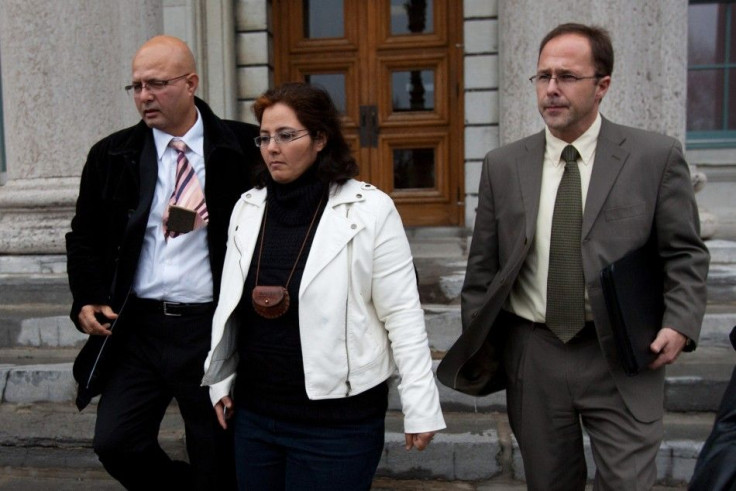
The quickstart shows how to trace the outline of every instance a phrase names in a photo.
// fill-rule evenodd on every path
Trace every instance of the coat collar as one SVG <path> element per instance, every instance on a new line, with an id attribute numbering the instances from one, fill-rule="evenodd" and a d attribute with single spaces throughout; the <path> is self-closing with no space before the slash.
<path id="1" fill-rule="evenodd" d="M 365 201 L 366 193 L 376 189 L 372 185 L 350 179 L 341 186 L 332 184 L 327 205 L 317 227 L 300 285 L 300 293 L 305 290 L 318 274 L 322 270 L 335 258 L 366 225 L 361 219 L 361 215 L 350 210 L 352 204 Z M 260 223 L 265 206 L 267 194 L 266 188 L 254 188 L 243 194 L 242 199 L 247 203 L 255 206 L 259 209 L 254 217 Z M 257 234 L 248 233 L 242 226 L 239 231 L 235 233 L 240 235 L 239 243 L 249 244 L 244 250 L 254 249 L 257 238 Z M 249 264 L 241 264 L 245 275 Z"/>
<path id="2" fill-rule="evenodd" d="M 523 140 L 522 143 L 525 152 L 517 157 L 517 162 L 518 176 L 526 217 L 526 237 L 533 237 L 536 230 L 536 225 L 539 206 L 545 146 L 545 132 L 541 131 Z"/>
<path id="3" fill-rule="evenodd" d="M 621 169 L 631 153 L 623 147 L 627 136 L 621 131 L 621 127 L 603 118 L 596 149 L 595 159 L 587 195 L 581 234 L 583 238 L 587 236 L 600 213 L 603 206 L 612 188 Z"/>
<path id="4" fill-rule="evenodd" d="M 594 163 L 587 195 L 582 227 L 582 238 L 586 237 L 595 222 L 620 171 L 629 155 L 629 151 L 622 147 L 627 139 L 625 133 L 621 131 L 621 127 L 602 117 L 601 129 L 598 138 Z M 544 130 L 523 140 L 522 144 L 525 152 L 517 157 L 517 167 L 519 171 L 519 181 L 527 219 L 527 228 L 526 233 L 528 237 L 533 236 L 536 225 L 539 203 L 545 147 L 545 139 Z"/>
<path id="5" fill-rule="evenodd" d="M 334 208 L 341 205 L 357 202 L 365 199 L 364 192 L 377 189 L 373 185 L 366 183 L 357 181 L 350 179 L 342 185 L 331 184 L 327 208 Z M 243 196 L 244 201 L 259 207 L 264 206 L 267 195 L 267 189 L 265 188 L 254 188 L 246 192 Z"/>
<path id="6" fill-rule="evenodd" d="M 221 149 L 233 152 L 245 158 L 241 148 L 233 132 L 218 118 L 204 101 L 195 96 L 195 104 L 199 110 L 204 127 L 204 143 L 205 163 L 207 162 L 207 158 L 214 149 Z M 141 120 L 134 126 L 128 129 L 129 135 L 118 145 L 110 149 L 110 155 L 136 154 L 140 152 L 148 136 L 151 132 L 150 128 Z"/>

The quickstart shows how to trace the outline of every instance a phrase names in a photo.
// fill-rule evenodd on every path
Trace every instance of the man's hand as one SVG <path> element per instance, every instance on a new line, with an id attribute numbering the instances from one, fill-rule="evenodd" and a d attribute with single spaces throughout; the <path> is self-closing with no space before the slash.
<path id="1" fill-rule="evenodd" d="M 119 316 L 107 305 L 85 305 L 81 310 L 78 316 L 79 324 L 82 330 L 86 333 L 92 335 L 98 335 L 109 336 L 111 333 L 110 329 L 112 321 Z M 98 321 L 98 318 L 105 319 L 103 322 Z M 110 321 L 105 323 L 105 320 Z"/>
<path id="2" fill-rule="evenodd" d="M 411 450 L 414 446 L 419 451 L 424 450 L 431 442 L 436 432 L 425 432 L 427 433 L 413 434 L 405 433 L 406 450 Z"/>
<path id="3" fill-rule="evenodd" d="M 654 353 L 658 353 L 657 358 L 648 367 L 653 370 L 657 369 L 664 365 L 673 363 L 677 358 L 686 345 L 687 337 L 675 330 L 668 327 L 663 327 L 658 333 L 654 341 L 650 344 L 650 348 Z"/>
<path id="4" fill-rule="evenodd" d="M 218 421 L 220 425 L 223 429 L 227 429 L 227 420 L 231 418 L 233 413 L 233 404 L 232 399 L 228 396 L 224 396 L 221 400 L 216 403 L 214 407 L 217 417 Z"/>

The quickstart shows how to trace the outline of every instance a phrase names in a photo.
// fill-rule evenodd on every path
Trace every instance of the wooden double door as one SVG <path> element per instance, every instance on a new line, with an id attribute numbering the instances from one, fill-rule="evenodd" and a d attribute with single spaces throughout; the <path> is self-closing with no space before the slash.
<path id="1" fill-rule="evenodd" d="M 273 31 L 275 54 L 275 82 L 306 81 L 321 85 L 329 91 L 343 117 L 343 127 L 361 169 L 360 178 L 374 184 L 393 198 L 406 226 L 463 226 L 464 215 L 463 160 L 462 3 L 454 0 L 273 0 Z"/>

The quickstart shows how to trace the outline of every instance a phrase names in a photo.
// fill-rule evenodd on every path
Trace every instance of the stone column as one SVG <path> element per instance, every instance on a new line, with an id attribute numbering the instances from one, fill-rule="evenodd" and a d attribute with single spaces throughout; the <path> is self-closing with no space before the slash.
<path id="1" fill-rule="evenodd" d="M 553 0 L 545 2 L 534 0 L 499 0 L 500 116 L 500 139 L 503 144 L 542 129 L 544 124 L 537 110 L 535 89 L 526 79 L 535 73 L 539 44 L 546 33 L 560 23 L 573 21 L 605 27 L 611 35 L 614 48 L 615 60 L 611 86 L 600 108 L 602 114 L 612 121 L 657 131 L 674 137 L 684 143 L 686 128 L 686 109 L 688 0 Z M 715 216 L 701 212 L 702 235 L 707 238 L 713 234 L 716 226 Z M 705 177 L 691 165 L 694 186 L 697 191 L 704 185 Z"/>
<path id="2" fill-rule="evenodd" d="M 0 187 L 0 254 L 64 253 L 64 234 L 68 230 L 78 190 L 79 179 L 87 152 L 92 144 L 109 133 L 133 124 L 139 119 L 132 100 L 122 88 L 129 81 L 132 57 L 139 46 L 150 37 L 161 32 L 163 25 L 161 0 L 78 0 L 59 2 L 43 0 L 0 0 L 0 50 L 7 170 L 7 183 Z"/>
<path id="3" fill-rule="evenodd" d="M 215 114 L 226 119 L 237 119 L 236 95 L 235 14 L 234 0 L 163 0 L 164 33 L 178 37 L 186 42 L 194 54 L 200 79 L 196 95 L 206 101 Z"/>

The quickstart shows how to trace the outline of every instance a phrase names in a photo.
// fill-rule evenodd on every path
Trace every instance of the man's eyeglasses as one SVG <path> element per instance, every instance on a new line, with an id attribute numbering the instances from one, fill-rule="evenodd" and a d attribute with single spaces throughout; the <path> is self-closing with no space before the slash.
<path id="1" fill-rule="evenodd" d="M 598 79 L 602 77 L 598 75 L 582 77 L 571 74 L 562 74 L 555 77 L 549 74 L 538 74 L 529 78 L 530 82 L 538 86 L 545 86 L 549 84 L 551 80 L 555 80 L 558 86 L 570 86 L 582 80 L 591 79 Z"/>
<path id="2" fill-rule="evenodd" d="M 272 139 L 277 144 L 288 143 L 308 135 L 309 133 L 302 134 L 301 136 L 297 136 L 298 133 L 310 131 L 307 129 L 300 129 L 298 130 L 283 130 L 276 132 L 276 134 L 272 136 L 259 136 L 254 138 L 255 145 L 258 147 L 267 147 Z"/>
<path id="3" fill-rule="evenodd" d="M 151 92 L 156 93 L 161 91 L 170 84 L 186 77 L 190 75 L 189 73 L 166 80 L 159 80 L 155 79 L 133 83 L 124 87 L 130 95 L 131 91 L 135 94 L 140 94 L 143 89 L 145 88 Z"/>

